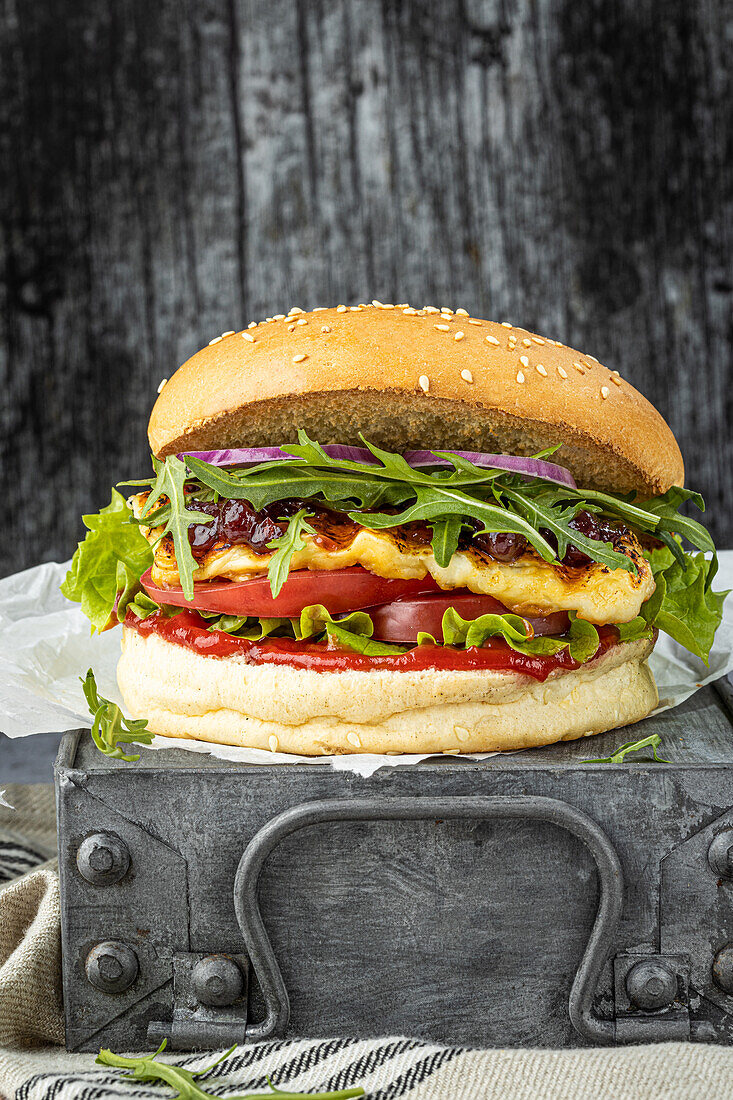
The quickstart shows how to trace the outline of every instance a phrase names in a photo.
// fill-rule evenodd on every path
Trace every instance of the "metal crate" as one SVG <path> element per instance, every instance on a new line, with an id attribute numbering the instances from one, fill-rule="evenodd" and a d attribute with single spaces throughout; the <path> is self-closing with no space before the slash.
<path id="1" fill-rule="evenodd" d="M 445 756 L 415 766 L 385 767 L 366 779 L 325 766 L 247 766 L 174 750 L 146 751 L 132 766 L 102 757 L 84 732 L 66 734 L 56 764 L 62 909 L 63 973 L 67 1044 L 70 1050 L 145 1049 L 166 1037 L 172 1049 L 211 1047 L 275 1036 L 376 1035 L 395 1032 L 452 1043 L 559 1047 L 664 1039 L 733 1041 L 733 733 L 730 684 L 722 681 L 668 714 L 589 740 L 471 763 Z M 623 740 L 660 732 L 667 764 L 588 764 L 584 757 L 609 755 Z"/>

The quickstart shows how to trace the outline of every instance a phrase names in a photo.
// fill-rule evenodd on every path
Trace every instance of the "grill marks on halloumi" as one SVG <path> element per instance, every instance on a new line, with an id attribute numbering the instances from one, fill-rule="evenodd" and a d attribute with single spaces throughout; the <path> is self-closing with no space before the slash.
<path id="1" fill-rule="evenodd" d="M 317 535 L 304 535 L 305 548 L 292 556 L 291 569 L 329 570 L 358 565 L 385 578 L 420 579 L 429 573 L 443 589 L 466 588 L 475 593 L 491 595 L 516 613 L 541 614 L 561 610 L 576 610 L 580 617 L 598 625 L 628 622 L 639 614 L 641 604 L 652 596 L 656 584 L 635 535 L 629 531 L 616 545 L 636 563 L 637 575 L 622 569 L 612 570 L 599 563 L 573 568 L 543 561 L 532 549 L 511 563 L 499 562 L 473 546 L 456 552 L 446 568 L 437 565 L 430 544 L 411 538 L 407 528 L 375 531 L 359 527 L 347 545 L 338 545 Z M 197 569 L 193 577 L 196 582 L 218 579 L 241 581 L 266 574 L 273 551 L 257 554 L 245 543 L 221 543 L 197 555 Z M 167 535 L 156 545 L 151 579 L 159 586 L 180 584 L 172 538 Z M 139 515 L 146 493 L 131 499 L 133 510 Z M 142 531 L 153 544 L 160 532 L 143 527 Z"/>

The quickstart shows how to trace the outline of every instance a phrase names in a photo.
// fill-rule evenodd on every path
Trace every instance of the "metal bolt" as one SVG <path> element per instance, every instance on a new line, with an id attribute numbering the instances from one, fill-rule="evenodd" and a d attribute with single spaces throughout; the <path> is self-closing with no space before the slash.
<path id="1" fill-rule="evenodd" d="M 733 829 L 725 829 L 713 838 L 708 850 L 708 861 L 713 872 L 719 876 L 728 878 L 733 877 Z"/>
<path id="2" fill-rule="evenodd" d="M 667 964 L 659 959 L 650 958 L 636 963 L 626 976 L 626 990 L 630 1000 L 637 1008 L 646 1011 L 653 1011 L 668 1007 L 675 998 L 677 991 L 677 979 L 675 974 Z"/>
<path id="3" fill-rule="evenodd" d="M 728 944 L 717 953 L 713 961 L 712 972 L 715 983 L 726 994 L 733 995 L 733 945 Z"/>
<path id="4" fill-rule="evenodd" d="M 79 847 L 76 859 L 78 869 L 83 878 L 92 884 L 101 886 L 114 884 L 124 877 L 130 867 L 130 856 L 128 848 L 122 840 L 112 833 L 99 832 L 87 836 Z"/>
<path id="5" fill-rule="evenodd" d="M 87 978 L 93 986 L 103 992 L 110 994 L 122 993 L 130 987 L 138 976 L 139 964 L 135 952 L 127 945 L 118 941 L 107 941 L 98 944 L 90 951 L 86 959 L 85 968 Z"/>
<path id="6" fill-rule="evenodd" d="M 199 1002 L 204 1005 L 221 1007 L 230 1005 L 242 995 L 244 988 L 242 972 L 236 962 L 226 956 L 212 955 L 199 961 L 195 966 L 192 973 L 192 983 L 195 994 Z"/>

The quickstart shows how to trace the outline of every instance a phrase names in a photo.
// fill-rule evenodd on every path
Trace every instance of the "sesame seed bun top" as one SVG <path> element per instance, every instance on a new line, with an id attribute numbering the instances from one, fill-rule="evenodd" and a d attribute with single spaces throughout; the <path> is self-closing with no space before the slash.
<path id="1" fill-rule="evenodd" d="M 656 409 L 630 384 L 589 356 L 515 326 L 472 318 L 465 313 L 376 304 L 303 312 L 298 308 L 241 331 L 223 334 L 187 361 L 162 388 L 151 415 L 149 429 L 150 449 L 159 457 L 184 451 L 281 444 L 295 439 L 299 427 L 321 443 L 359 443 L 358 433 L 388 449 L 452 449 L 528 455 L 554 443 L 563 443 L 554 460 L 568 467 L 581 486 L 621 492 L 632 490 L 651 496 L 683 483 L 685 467 L 673 433 Z"/>

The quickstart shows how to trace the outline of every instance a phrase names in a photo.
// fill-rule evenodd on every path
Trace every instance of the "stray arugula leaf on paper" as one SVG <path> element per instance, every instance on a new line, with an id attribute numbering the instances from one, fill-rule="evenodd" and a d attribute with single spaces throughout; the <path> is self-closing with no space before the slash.
<path id="1" fill-rule="evenodd" d="M 92 719 L 91 735 L 99 751 L 110 757 L 132 762 L 139 760 L 139 754 L 127 754 L 119 746 L 120 744 L 135 743 L 147 745 L 151 743 L 153 734 L 146 729 L 147 720 L 141 719 L 133 720 L 125 718 L 119 706 L 99 695 L 93 671 L 90 667 L 85 677 L 80 679 Z"/>
<path id="2" fill-rule="evenodd" d="M 158 1061 L 158 1055 L 164 1051 L 167 1040 L 163 1041 L 154 1054 L 136 1057 L 130 1057 L 116 1054 L 108 1049 L 100 1049 L 95 1063 L 105 1066 L 130 1070 L 122 1076 L 124 1080 L 163 1082 L 175 1091 L 171 1100 L 210 1100 L 220 1094 L 206 1091 L 198 1084 L 198 1080 L 223 1063 L 237 1047 L 232 1047 L 208 1066 L 200 1070 L 192 1070 Z M 278 1100 L 350 1100 L 365 1095 L 363 1088 L 359 1087 L 316 1093 L 293 1092 L 275 1087 L 268 1077 L 269 1093 L 258 1092 L 228 1096 L 226 1100 L 260 1100 L 264 1097 L 274 1097 Z"/>

